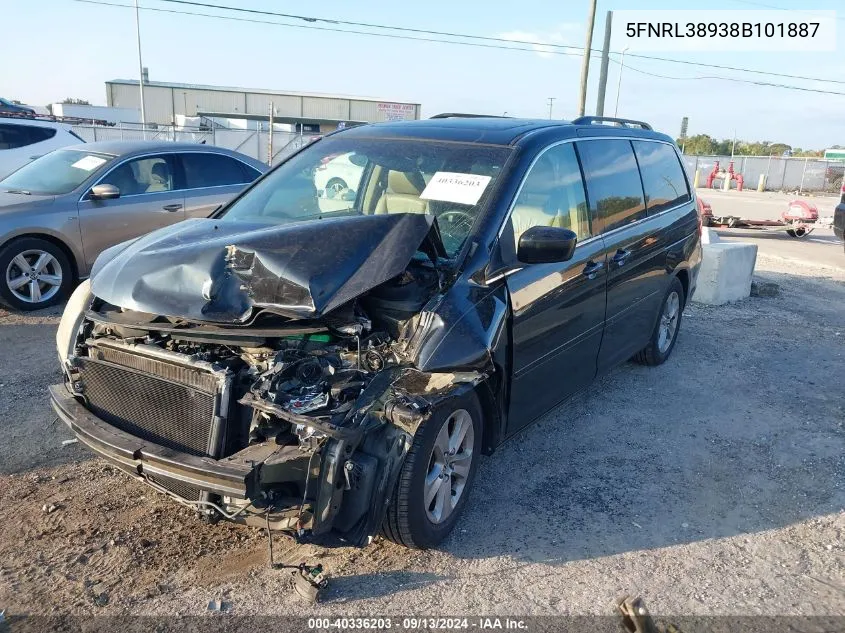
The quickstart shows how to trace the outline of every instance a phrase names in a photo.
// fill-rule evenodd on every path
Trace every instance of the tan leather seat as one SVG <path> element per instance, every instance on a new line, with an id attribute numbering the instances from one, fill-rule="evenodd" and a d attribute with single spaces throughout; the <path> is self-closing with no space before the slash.
<path id="1" fill-rule="evenodd" d="M 150 184 L 146 187 L 146 192 L 158 192 L 170 190 L 169 181 L 169 171 L 166 163 L 162 162 L 158 162 L 152 166 L 151 171 Z"/>
<path id="2" fill-rule="evenodd" d="M 555 216 L 555 212 L 546 211 L 550 197 L 550 192 L 555 182 L 555 171 L 554 164 L 546 157 L 542 157 L 534 166 L 526 179 L 512 212 L 512 221 L 515 244 L 519 244 L 519 239 L 523 232 L 534 226 L 552 226 Z"/>
<path id="3" fill-rule="evenodd" d="M 424 214 L 428 212 L 428 201 L 418 198 L 425 187 L 425 182 L 420 173 L 395 171 L 391 170 L 388 174 L 388 181 L 387 188 L 376 205 L 375 214 L 406 213 Z"/>

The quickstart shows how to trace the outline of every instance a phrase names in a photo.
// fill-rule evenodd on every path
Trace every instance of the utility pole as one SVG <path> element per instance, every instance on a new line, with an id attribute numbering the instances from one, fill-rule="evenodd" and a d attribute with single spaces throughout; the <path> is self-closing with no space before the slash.
<path id="1" fill-rule="evenodd" d="M 587 30 L 584 54 L 582 60 L 582 66 L 579 103 L 578 116 L 583 116 L 585 112 L 587 86 L 592 38 L 595 20 L 596 4 L 597 0 L 590 0 L 590 4 L 587 21 Z"/>
<path id="2" fill-rule="evenodd" d="M 608 10 L 606 17 L 606 21 L 602 53 L 596 112 L 596 116 L 600 117 L 604 115 L 604 109 L 607 83 L 609 59 L 609 54 L 611 39 L 612 18 L 613 12 Z"/>
<path id="3" fill-rule="evenodd" d="M 550 97 L 548 98 L 549 112 L 549 119 L 552 119 L 553 103 L 556 98 L 554 97 Z"/>
<path id="4" fill-rule="evenodd" d="M 146 123 L 145 110 L 144 87 L 144 76 L 142 58 L 139 13 L 138 0 L 135 0 L 136 28 L 138 50 L 139 72 L 140 104 L 141 118 L 144 139 L 146 137 Z"/>
<path id="5" fill-rule="evenodd" d="M 269 126 L 268 149 L 268 157 L 267 162 L 268 166 L 272 167 L 273 153 L 273 140 L 274 118 L 274 105 L 272 100 L 269 105 Z"/>

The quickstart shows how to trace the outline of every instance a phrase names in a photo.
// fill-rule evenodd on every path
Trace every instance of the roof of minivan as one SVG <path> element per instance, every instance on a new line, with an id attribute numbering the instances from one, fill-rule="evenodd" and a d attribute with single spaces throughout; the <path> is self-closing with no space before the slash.
<path id="1" fill-rule="evenodd" d="M 346 129 L 341 132 L 345 137 L 355 135 L 373 137 L 409 137 L 506 145 L 511 145 L 529 133 L 539 130 L 559 129 L 563 136 L 575 137 L 583 134 L 582 130 L 588 130 L 599 135 L 614 134 L 634 137 L 655 138 L 672 141 L 672 139 L 663 134 L 649 130 L 596 124 L 582 124 L 576 125 L 569 121 L 545 119 L 524 119 L 503 117 L 465 116 L 454 115 L 447 118 L 435 118 L 423 120 L 389 122 L 364 125 Z"/>

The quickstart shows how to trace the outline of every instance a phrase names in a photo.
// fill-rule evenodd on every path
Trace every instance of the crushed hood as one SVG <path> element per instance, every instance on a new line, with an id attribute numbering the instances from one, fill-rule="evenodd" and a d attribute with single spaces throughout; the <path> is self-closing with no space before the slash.
<path id="1" fill-rule="evenodd" d="M 443 251 L 433 216 L 410 214 L 342 217 L 277 225 L 203 219 L 189 220 L 154 232 L 136 240 L 115 246 L 101 254 L 91 272 L 92 293 L 111 304 L 132 310 L 192 320 L 235 323 L 247 321 L 258 308 L 267 308 L 293 319 L 319 317 L 403 272 L 417 251 L 422 250 L 434 255 Z"/>

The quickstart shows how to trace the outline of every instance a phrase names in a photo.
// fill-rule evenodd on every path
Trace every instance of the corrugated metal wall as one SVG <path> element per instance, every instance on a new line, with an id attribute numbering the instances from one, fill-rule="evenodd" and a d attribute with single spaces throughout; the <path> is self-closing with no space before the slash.
<path id="1" fill-rule="evenodd" d="M 271 101 L 276 111 L 276 115 L 280 117 L 302 117 L 301 102 L 301 98 L 297 96 L 276 94 L 275 95 L 258 93 L 246 93 L 247 105 L 247 114 L 267 115 L 269 111 L 269 105 Z"/>
<path id="2" fill-rule="evenodd" d="M 173 88 L 176 113 L 182 113 L 186 102 L 188 110 L 187 116 L 196 116 L 198 111 L 208 112 L 239 113 L 245 113 L 247 106 L 245 93 L 238 92 L 201 90 L 182 90 Z"/>
<path id="3" fill-rule="evenodd" d="M 173 119 L 173 107 L 172 92 L 170 88 L 148 85 L 144 86 L 145 114 L 147 122 L 162 124 L 170 124 Z M 109 84 L 110 88 L 109 93 L 110 101 L 109 105 L 116 107 L 123 107 L 139 109 L 140 105 L 139 89 L 137 85 Z"/>
<path id="4" fill-rule="evenodd" d="M 349 120 L 349 100 L 345 99 L 340 99 L 316 97 L 303 97 L 303 118 L 311 118 L 321 120 Z"/>
<path id="5" fill-rule="evenodd" d="M 277 116 L 327 121 L 346 121 L 375 122 L 399 119 L 415 119 L 420 117 L 420 105 L 392 102 L 379 102 L 324 96 L 304 96 L 173 87 L 147 84 L 144 90 L 145 94 L 146 118 L 148 122 L 167 126 L 172 123 L 174 114 L 196 116 L 198 111 L 220 113 L 241 113 L 255 115 L 267 115 L 270 102 L 275 106 Z M 117 107 L 140 108 L 139 90 L 137 84 L 107 83 L 107 94 L 109 105 Z"/>

